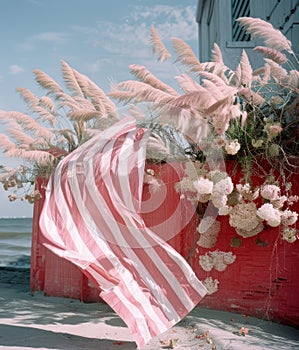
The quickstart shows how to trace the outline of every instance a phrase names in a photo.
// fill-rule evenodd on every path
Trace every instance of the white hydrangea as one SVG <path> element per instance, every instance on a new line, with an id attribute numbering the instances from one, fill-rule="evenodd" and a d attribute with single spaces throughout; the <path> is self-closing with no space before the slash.
<path id="1" fill-rule="evenodd" d="M 274 185 L 267 184 L 262 186 L 261 191 L 260 193 L 263 198 L 270 200 L 275 200 L 279 198 L 280 193 L 280 189 L 278 186 Z"/>
<path id="2" fill-rule="evenodd" d="M 290 243 L 294 243 L 298 238 L 297 237 L 297 230 L 294 228 L 285 227 L 283 230 L 282 235 L 283 239 Z"/>
<path id="3" fill-rule="evenodd" d="M 237 233 L 241 236 L 241 237 L 246 238 L 252 237 L 263 231 L 264 227 L 263 222 L 259 222 L 257 226 L 255 228 L 245 229 L 235 228 Z"/>
<path id="4" fill-rule="evenodd" d="M 210 254 L 213 260 L 213 267 L 218 271 L 222 271 L 226 270 L 227 264 L 225 264 L 222 252 L 220 252 L 216 250 L 217 251 L 211 252 L 210 253 Z"/>
<path id="5" fill-rule="evenodd" d="M 200 256 L 199 259 L 200 266 L 206 271 L 210 271 L 214 268 L 218 271 L 222 271 L 226 270 L 227 266 L 227 265 L 231 264 L 235 261 L 236 257 L 232 252 L 225 252 L 217 250 L 213 251 L 211 251 L 205 254 Z"/>
<path id="6" fill-rule="evenodd" d="M 279 226 L 281 222 L 281 213 L 278 209 L 274 208 L 272 204 L 270 203 L 264 203 L 257 211 L 257 216 L 266 221 L 269 226 L 275 227 Z"/>
<path id="7" fill-rule="evenodd" d="M 247 183 L 243 185 L 241 184 L 237 184 L 236 187 L 237 191 L 241 194 L 245 193 L 249 193 L 251 189 L 251 187 L 249 183 Z"/>
<path id="8" fill-rule="evenodd" d="M 201 176 L 198 180 L 193 182 L 193 185 L 195 189 L 196 189 L 199 194 L 211 194 L 213 189 L 213 182 L 208 179 L 206 179 L 202 177 Z"/>
<path id="9" fill-rule="evenodd" d="M 288 209 L 281 212 L 281 223 L 286 226 L 292 225 L 295 224 L 298 218 L 298 213 L 292 211 Z"/>
<path id="10" fill-rule="evenodd" d="M 213 204 L 216 208 L 220 208 L 226 206 L 227 202 L 227 197 L 226 195 L 222 195 L 216 194 L 211 196 L 211 200 Z"/>
<path id="11" fill-rule="evenodd" d="M 227 266 L 227 265 L 231 264 L 235 261 L 236 257 L 232 252 L 226 252 L 215 250 L 217 251 L 210 252 L 212 259 L 213 257 L 213 262 L 214 268 L 218 271 L 222 272 L 222 271 L 226 270 Z"/>
<path id="12" fill-rule="evenodd" d="M 215 279 L 213 281 L 212 277 L 207 277 L 203 282 L 203 283 L 207 290 L 207 294 L 210 295 L 216 292 L 218 289 L 219 280 Z"/>
<path id="13" fill-rule="evenodd" d="M 299 196 L 295 195 L 293 196 L 289 196 L 287 199 L 287 201 L 288 205 L 292 205 L 299 200 Z"/>
<path id="14" fill-rule="evenodd" d="M 259 195 L 259 190 L 258 188 L 254 190 L 251 187 L 249 183 L 247 183 L 243 185 L 242 184 L 238 184 L 237 183 L 236 188 L 238 192 L 245 200 L 249 200 L 252 201 L 256 199 Z"/>
<path id="15" fill-rule="evenodd" d="M 227 205 L 225 205 L 221 207 L 220 206 L 218 214 L 221 216 L 224 216 L 229 214 L 231 210 L 231 207 Z"/>
<path id="16" fill-rule="evenodd" d="M 236 258 L 236 254 L 235 256 L 232 252 L 226 252 L 225 254 L 224 252 L 223 258 L 225 263 L 228 264 L 233 264 L 231 263 L 235 262 Z"/>
<path id="17" fill-rule="evenodd" d="M 211 271 L 213 268 L 213 258 L 206 254 L 205 255 L 201 255 L 199 258 L 199 263 L 203 270 L 207 272 Z"/>
<path id="18" fill-rule="evenodd" d="M 275 208 L 279 208 L 278 209 L 283 207 L 284 203 L 288 200 L 287 196 L 281 196 L 276 199 L 272 200 L 271 199 L 271 203 Z"/>
<path id="19" fill-rule="evenodd" d="M 230 178 L 229 176 L 223 179 L 222 179 L 214 184 L 212 195 L 226 195 L 230 194 L 233 190 L 234 186 L 231 177 Z"/>
<path id="20" fill-rule="evenodd" d="M 247 203 L 240 203 L 234 206 L 230 212 L 229 215 L 229 224 L 237 229 L 245 230 L 247 231 L 251 231 L 256 228 L 259 224 L 260 222 L 260 218 L 256 216 L 257 209 L 255 203 L 251 202 Z"/>

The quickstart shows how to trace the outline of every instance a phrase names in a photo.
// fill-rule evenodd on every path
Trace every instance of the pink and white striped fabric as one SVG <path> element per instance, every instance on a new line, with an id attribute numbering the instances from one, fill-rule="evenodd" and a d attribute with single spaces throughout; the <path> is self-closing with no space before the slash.
<path id="1" fill-rule="evenodd" d="M 45 239 L 45 246 L 58 255 L 77 265 L 100 290 L 100 295 L 127 324 L 138 347 L 142 348 L 150 339 L 166 331 L 193 309 L 207 292 L 183 257 L 168 244 L 146 227 L 140 213 L 146 150 L 148 131 L 142 128 L 137 128 L 133 119 L 126 118 L 84 144 L 61 161 L 49 181 L 44 205 L 40 220 L 40 226 Z"/>

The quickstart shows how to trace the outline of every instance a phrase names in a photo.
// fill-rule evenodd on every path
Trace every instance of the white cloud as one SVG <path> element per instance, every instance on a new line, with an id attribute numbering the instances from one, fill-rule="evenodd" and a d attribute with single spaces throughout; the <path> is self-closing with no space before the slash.
<path id="1" fill-rule="evenodd" d="M 197 40 L 197 26 L 195 18 L 196 14 L 196 10 L 195 6 L 173 6 L 157 5 L 150 8 L 148 7 L 137 7 L 131 17 L 137 22 L 146 20 L 150 23 L 154 25 L 162 39 L 167 39 L 173 36 L 177 36 L 184 40 Z"/>
<path id="2" fill-rule="evenodd" d="M 104 50 L 113 55 L 117 55 L 121 60 L 123 56 L 130 57 L 147 57 L 151 56 L 152 48 L 149 41 L 150 37 L 150 26 L 154 25 L 161 39 L 169 42 L 170 38 L 175 36 L 187 41 L 192 41 L 197 42 L 197 27 L 195 18 L 196 12 L 195 6 L 168 6 L 156 5 L 151 7 L 139 6 L 132 9 L 131 14 L 117 24 L 107 21 L 102 21 L 98 23 L 97 27 L 90 28 L 77 26 L 72 28 L 88 38 L 88 42 L 95 47 L 99 47 Z"/>
<path id="3" fill-rule="evenodd" d="M 55 32 L 43 32 L 45 33 L 41 33 L 33 37 L 33 40 L 40 41 L 44 41 L 51 42 L 57 44 L 64 43 L 66 39 L 66 35 L 65 33 Z"/>
<path id="4" fill-rule="evenodd" d="M 59 45 L 65 43 L 68 37 L 69 36 L 65 33 L 61 32 L 43 32 L 36 35 L 30 37 L 25 40 L 20 46 L 21 49 L 30 50 L 34 49 L 37 45 L 43 42 L 45 42 L 50 43 L 54 45 L 54 49 L 56 49 L 56 45 Z"/>
<path id="5" fill-rule="evenodd" d="M 170 37 L 178 37 L 185 41 L 189 44 L 196 55 L 197 43 L 197 39 L 196 8 L 191 6 L 154 6 L 150 8 L 142 6 L 134 9 L 130 14 L 123 19 L 113 23 L 109 21 L 104 21 L 98 22 L 96 26 L 76 26 L 71 29 L 81 36 L 80 40 L 95 49 L 100 55 L 97 60 L 89 63 L 85 62 L 86 69 L 93 75 L 95 80 L 97 76 L 96 73 L 103 71 L 109 71 L 113 81 L 117 71 L 117 81 L 121 81 L 133 78 L 128 67 L 131 64 L 137 64 L 146 66 L 155 76 L 171 86 L 175 89 L 179 89 L 178 85 L 174 77 L 180 74 L 181 71 L 179 65 L 173 63 L 176 57 Z M 170 60 L 162 63 L 157 61 L 157 57 L 153 55 L 150 40 L 151 32 L 149 27 L 153 24 L 166 47 L 173 56 Z M 100 79 L 99 84 L 103 87 L 103 81 Z M 108 85 L 106 89 L 110 89 Z"/>
<path id="6" fill-rule="evenodd" d="M 21 66 L 14 64 L 15 65 L 10 65 L 9 70 L 11 74 L 16 75 L 20 73 L 24 72 L 24 70 Z"/>

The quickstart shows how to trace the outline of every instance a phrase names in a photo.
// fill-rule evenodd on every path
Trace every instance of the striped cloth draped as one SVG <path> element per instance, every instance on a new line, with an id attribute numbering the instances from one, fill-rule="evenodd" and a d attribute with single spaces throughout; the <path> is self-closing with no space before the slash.
<path id="1" fill-rule="evenodd" d="M 142 348 L 150 339 L 166 331 L 193 309 L 207 292 L 183 257 L 168 244 L 146 227 L 140 213 L 146 149 L 149 132 L 143 128 L 137 128 L 133 119 L 126 118 L 85 143 L 61 161 L 49 180 L 45 201 L 40 219 L 40 227 L 45 239 L 44 245 L 53 252 L 77 265 L 90 280 L 99 288 L 101 297 L 127 324 L 138 347 Z"/>

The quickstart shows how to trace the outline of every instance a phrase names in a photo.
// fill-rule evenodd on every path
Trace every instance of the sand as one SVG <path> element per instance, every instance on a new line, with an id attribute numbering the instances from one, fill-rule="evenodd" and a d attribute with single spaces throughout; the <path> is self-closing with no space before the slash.
<path id="1" fill-rule="evenodd" d="M 122 321 L 107 304 L 99 303 L 85 303 L 67 298 L 49 297 L 38 291 L 32 295 L 29 289 L 29 269 L 0 268 L 0 349 L 13 350 L 49 350 L 84 350 L 108 350 L 112 349 L 127 350 L 133 350 L 137 348 L 126 325 Z M 151 340 L 142 350 L 177 349 L 230 350 L 265 349 L 269 350 L 294 349 L 299 349 L 299 329 L 263 320 L 232 313 L 197 307 L 178 324 L 162 335 Z M 248 330 L 248 334 L 243 335 L 239 332 L 242 327 Z"/>

